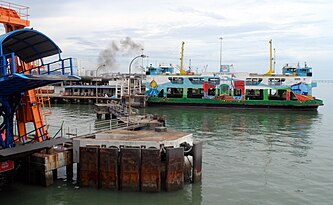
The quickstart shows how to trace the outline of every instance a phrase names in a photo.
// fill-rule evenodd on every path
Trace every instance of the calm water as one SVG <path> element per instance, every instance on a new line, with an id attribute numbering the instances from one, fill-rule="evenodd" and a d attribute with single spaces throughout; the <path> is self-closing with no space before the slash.
<path id="1" fill-rule="evenodd" d="M 195 140 L 204 142 L 203 175 L 203 180 L 201 184 L 187 185 L 184 190 L 171 193 L 148 194 L 142 193 L 126 193 L 77 188 L 60 180 L 53 186 L 49 188 L 44 188 L 36 186 L 16 185 L 9 190 L 1 192 L 2 204 L 107 204 L 228 204 L 333 204 L 333 101 L 330 93 L 333 88 L 333 84 L 320 84 L 314 95 L 324 100 L 325 106 L 320 108 L 317 112 L 298 112 L 220 109 L 220 110 L 190 108 L 150 108 L 142 111 L 148 113 L 156 113 L 165 115 L 167 119 L 167 127 L 175 129 L 194 133 Z M 92 106 L 64 105 L 53 106 L 53 116 L 49 119 L 49 123 L 60 125 L 63 120 L 66 126 L 70 126 L 70 131 L 75 132 L 77 128 L 79 134 L 90 130 L 90 122 L 95 119 Z"/>

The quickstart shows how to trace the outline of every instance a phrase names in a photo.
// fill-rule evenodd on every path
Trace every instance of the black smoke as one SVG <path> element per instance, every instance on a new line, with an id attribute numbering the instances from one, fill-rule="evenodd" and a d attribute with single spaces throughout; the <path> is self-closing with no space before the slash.
<path id="1" fill-rule="evenodd" d="M 117 68 L 117 59 L 121 56 L 132 56 L 136 55 L 141 54 L 143 47 L 140 43 L 136 43 L 129 37 L 124 38 L 126 39 L 122 39 L 118 41 L 114 41 L 110 42 L 108 46 L 103 50 L 99 53 L 98 62 L 98 66 L 102 66 L 103 65 L 108 69 L 112 70 L 113 72 L 118 69 Z"/>

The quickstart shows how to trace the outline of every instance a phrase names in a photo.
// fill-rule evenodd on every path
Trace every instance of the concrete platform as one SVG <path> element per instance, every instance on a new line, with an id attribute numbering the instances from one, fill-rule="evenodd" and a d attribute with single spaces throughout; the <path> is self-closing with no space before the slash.
<path id="1" fill-rule="evenodd" d="M 80 147 L 94 146 L 107 148 L 112 147 L 139 147 L 144 147 L 148 148 L 150 147 L 154 147 L 159 149 L 162 145 L 165 147 L 171 147 L 176 148 L 180 147 L 181 143 L 185 142 L 193 146 L 193 135 L 189 133 L 181 132 L 173 130 L 168 129 L 164 132 L 157 132 L 154 130 L 141 130 L 137 131 L 123 130 L 116 130 L 108 131 L 97 133 L 93 136 L 89 137 L 79 137 L 73 139 L 73 162 L 79 162 Z"/>

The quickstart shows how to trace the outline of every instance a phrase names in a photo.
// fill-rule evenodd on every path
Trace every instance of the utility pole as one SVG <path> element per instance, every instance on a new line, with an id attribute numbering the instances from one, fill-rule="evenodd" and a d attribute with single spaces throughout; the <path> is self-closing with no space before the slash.
<path id="1" fill-rule="evenodd" d="M 223 38 L 222 37 L 218 38 L 220 39 L 220 61 L 219 66 L 221 71 L 222 65 L 222 42 Z"/>

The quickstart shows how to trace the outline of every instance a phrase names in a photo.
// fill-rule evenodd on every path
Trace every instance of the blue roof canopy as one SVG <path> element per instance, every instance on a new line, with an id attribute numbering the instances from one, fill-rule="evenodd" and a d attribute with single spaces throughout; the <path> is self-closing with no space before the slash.
<path id="1" fill-rule="evenodd" d="M 60 55 L 61 51 L 59 47 L 48 37 L 42 33 L 35 30 L 29 29 L 20 29 L 4 34 L 0 36 L 0 55 L 8 54 L 13 52 L 22 60 L 27 63 L 46 57 L 58 54 Z"/>

